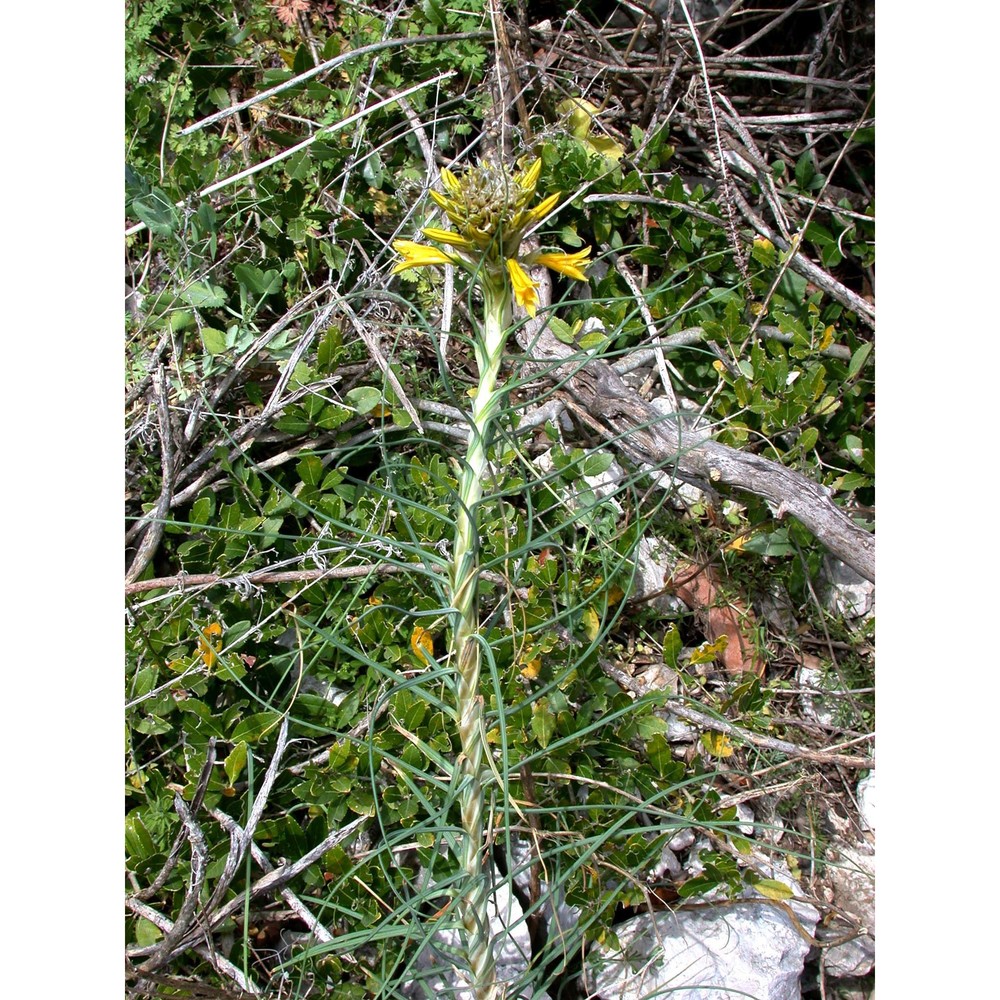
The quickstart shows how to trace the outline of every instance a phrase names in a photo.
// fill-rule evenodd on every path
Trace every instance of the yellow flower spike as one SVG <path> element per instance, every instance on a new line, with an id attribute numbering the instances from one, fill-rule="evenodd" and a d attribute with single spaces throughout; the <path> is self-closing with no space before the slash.
<path id="1" fill-rule="evenodd" d="M 453 231 L 432 227 L 422 228 L 422 232 L 427 238 L 436 242 L 441 243 L 465 250 L 470 250 L 475 248 L 476 244 L 471 240 Z"/>
<path id="2" fill-rule="evenodd" d="M 528 274 L 516 260 L 507 259 L 506 264 L 512 284 L 515 301 L 526 310 L 531 317 L 535 318 L 538 302 L 537 287 Z"/>
<path id="3" fill-rule="evenodd" d="M 586 276 L 583 270 L 590 263 L 588 259 L 592 248 L 588 246 L 582 250 L 575 253 L 566 253 L 560 252 L 539 254 L 534 257 L 534 262 L 579 281 L 586 281 Z"/>
<path id="4" fill-rule="evenodd" d="M 402 255 L 403 259 L 393 267 L 392 273 L 397 274 L 409 268 L 416 267 L 456 263 L 453 258 L 437 248 L 407 240 L 395 240 L 392 245 L 396 252 Z"/>

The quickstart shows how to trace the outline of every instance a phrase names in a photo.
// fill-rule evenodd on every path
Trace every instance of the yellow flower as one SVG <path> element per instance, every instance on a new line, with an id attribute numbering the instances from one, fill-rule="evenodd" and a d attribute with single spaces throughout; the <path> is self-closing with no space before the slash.
<path id="1" fill-rule="evenodd" d="M 428 227 L 421 230 L 423 234 L 433 241 L 456 247 L 465 250 L 473 250 L 476 244 L 465 237 L 453 231 L 432 227 Z"/>
<path id="2" fill-rule="evenodd" d="M 531 280 L 527 268 L 537 263 L 579 281 L 585 281 L 591 248 L 587 247 L 574 253 L 521 253 L 521 244 L 530 228 L 545 219 L 559 205 L 560 193 L 549 194 L 531 208 L 542 169 L 541 160 L 535 159 L 525 168 L 515 172 L 491 160 L 486 160 L 456 175 L 446 168 L 441 170 L 441 191 L 429 191 L 430 197 L 452 223 L 453 228 L 426 227 L 421 232 L 438 247 L 402 240 L 394 240 L 393 247 L 404 258 L 393 266 L 393 274 L 410 268 L 451 263 L 460 266 L 485 288 L 512 291 L 514 300 L 534 318 L 539 302 L 536 283 Z"/>
<path id="3" fill-rule="evenodd" d="M 542 163 L 540 159 L 535 159 L 529 167 L 518 176 L 517 181 L 518 185 L 525 191 L 533 194 L 541 172 Z"/>
<path id="4" fill-rule="evenodd" d="M 403 256 L 403 260 L 396 264 L 391 272 L 395 274 L 412 267 L 455 263 L 453 258 L 437 248 L 407 240 L 395 240 L 392 247 Z"/>
<path id="5" fill-rule="evenodd" d="M 535 317 L 538 303 L 537 287 L 528 274 L 516 260 L 506 259 L 506 266 L 511 280 L 515 301 L 526 310 L 531 317 Z"/>
<path id="6" fill-rule="evenodd" d="M 442 182 L 451 195 L 455 196 L 461 194 L 461 184 L 457 176 L 445 167 L 440 172 Z"/>
<path id="7" fill-rule="evenodd" d="M 515 220 L 515 224 L 520 228 L 525 228 L 541 220 L 551 212 L 558 202 L 561 194 L 558 192 L 548 196 L 536 206 L 531 209 L 519 214 Z"/>
<path id="8" fill-rule="evenodd" d="M 432 190 L 428 192 L 431 198 L 448 216 L 451 220 L 457 224 L 461 224 L 463 220 L 462 214 L 456 208 L 450 200 L 439 192 Z"/>
<path id="9" fill-rule="evenodd" d="M 446 168 L 441 170 L 441 191 L 430 191 L 429 196 L 453 224 L 457 235 L 465 239 L 468 245 L 478 248 L 480 258 L 487 258 L 502 271 L 503 259 L 516 256 L 526 229 L 546 216 L 558 203 L 559 195 L 550 195 L 534 208 L 530 207 L 541 172 L 541 161 L 536 159 L 525 169 L 514 173 L 493 160 L 485 159 L 478 165 L 468 168 L 459 177 Z M 452 246 L 460 245 L 450 240 Z"/>
<path id="10" fill-rule="evenodd" d="M 560 252 L 539 254 L 534 256 L 534 262 L 579 281 L 585 281 L 586 279 L 583 269 L 590 263 L 588 259 L 592 248 L 588 246 L 575 253 L 564 253 Z"/>

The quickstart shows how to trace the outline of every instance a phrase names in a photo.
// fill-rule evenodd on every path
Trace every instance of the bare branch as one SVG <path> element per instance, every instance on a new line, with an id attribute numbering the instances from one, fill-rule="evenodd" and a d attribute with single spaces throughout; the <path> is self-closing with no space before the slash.
<path id="1" fill-rule="evenodd" d="M 680 697 L 669 695 L 670 707 L 664 711 L 701 728 L 733 736 L 749 744 L 812 762 L 855 768 L 873 768 L 875 764 L 874 757 L 856 757 L 829 751 L 818 751 L 782 740 L 758 734 L 713 715 L 694 709 L 680 703 Z M 601 667 L 604 672 L 627 690 L 638 696 L 648 694 L 652 689 L 645 687 L 622 669 L 607 661 L 600 660 Z M 875 739 L 873 735 L 860 738 L 867 741 Z"/>

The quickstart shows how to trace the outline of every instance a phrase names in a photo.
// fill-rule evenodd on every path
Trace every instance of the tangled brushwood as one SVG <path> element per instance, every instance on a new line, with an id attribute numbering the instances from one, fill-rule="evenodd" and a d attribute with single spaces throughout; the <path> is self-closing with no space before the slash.
<path id="1" fill-rule="evenodd" d="M 569 998 L 688 990 L 714 980 L 744 994 L 842 998 L 873 986 L 874 590 L 874 104 L 871 6 L 859 1 L 593 3 L 249 1 L 226 13 L 194 0 L 138 0 L 126 12 L 126 962 L 130 997 Z"/>

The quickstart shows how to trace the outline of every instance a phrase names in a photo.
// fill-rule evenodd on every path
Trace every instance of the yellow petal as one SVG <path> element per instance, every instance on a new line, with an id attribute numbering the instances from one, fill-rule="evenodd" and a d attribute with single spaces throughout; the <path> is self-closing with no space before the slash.
<path id="1" fill-rule="evenodd" d="M 443 210 L 448 211 L 451 207 L 451 203 L 448 198 L 436 191 L 430 190 L 428 193 L 431 199 Z"/>
<path id="2" fill-rule="evenodd" d="M 585 281 L 586 276 L 583 270 L 590 262 L 588 259 L 592 248 L 588 246 L 582 250 L 572 254 L 559 252 L 535 255 L 534 261 L 550 269 L 566 275 L 576 280 Z"/>
<path id="3" fill-rule="evenodd" d="M 539 221 L 551 212 L 558 202 L 561 194 L 557 192 L 548 196 L 536 206 L 525 213 L 524 225 L 529 225 Z"/>
<path id="4" fill-rule="evenodd" d="M 542 164 L 540 159 L 536 159 L 527 169 L 518 176 L 517 181 L 518 185 L 525 191 L 533 192 L 540 176 Z"/>
<path id="5" fill-rule="evenodd" d="M 407 240 L 395 240 L 392 247 L 404 258 L 391 269 L 393 274 L 400 273 L 408 268 L 434 265 L 449 264 L 455 263 L 453 258 L 437 248 Z"/>
<path id="6" fill-rule="evenodd" d="M 427 227 L 422 230 L 423 234 L 433 241 L 467 250 L 473 249 L 475 245 L 472 241 L 461 235 L 456 232 L 433 227 Z"/>
<path id="7" fill-rule="evenodd" d="M 537 287 L 530 277 L 517 261 L 508 258 L 506 265 L 511 281 L 516 302 L 526 310 L 531 317 L 535 317 L 538 302 Z"/>
<path id="8" fill-rule="evenodd" d="M 442 182 L 445 188 L 453 195 L 458 195 L 461 191 L 461 184 L 457 177 L 447 168 L 442 168 L 440 172 Z"/>

